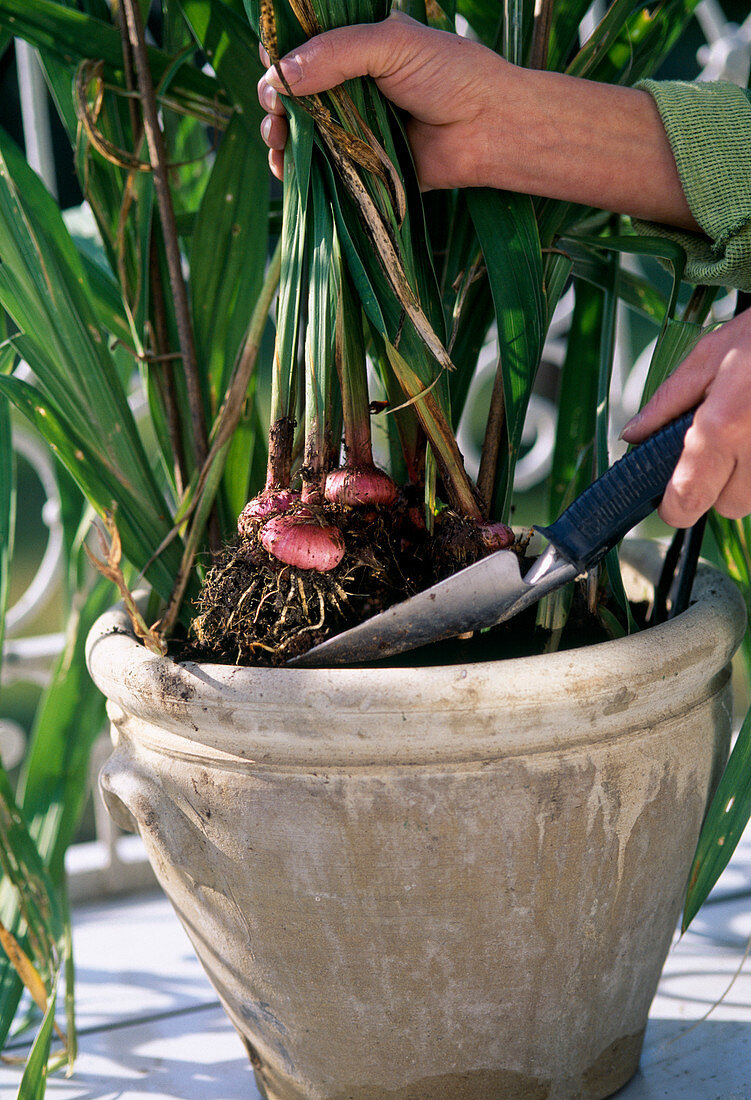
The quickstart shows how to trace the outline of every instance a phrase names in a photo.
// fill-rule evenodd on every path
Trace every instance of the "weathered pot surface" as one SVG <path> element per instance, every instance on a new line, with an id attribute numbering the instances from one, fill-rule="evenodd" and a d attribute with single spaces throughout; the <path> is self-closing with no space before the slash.
<path id="1" fill-rule="evenodd" d="M 702 565 L 690 610 L 671 622 L 635 636 L 571 652 L 492 663 L 413 669 L 272 670 L 175 663 L 149 654 L 135 642 L 121 612 L 102 617 L 89 638 L 88 667 L 108 698 L 116 750 L 101 775 L 105 797 L 116 820 L 139 828 L 150 858 L 233 1022 L 246 1042 L 261 1090 L 271 1100 L 558 1100 L 605 1097 L 627 1082 L 637 1066 L 647 1014 L 674 929 L 707 798 L 726 756 L 732 723 L 728 665 L 746 623 L 742 600 L 729 580 Z M 638 542 L 627 554 L 649 578 L 660 568 L 657 548 Z"/>

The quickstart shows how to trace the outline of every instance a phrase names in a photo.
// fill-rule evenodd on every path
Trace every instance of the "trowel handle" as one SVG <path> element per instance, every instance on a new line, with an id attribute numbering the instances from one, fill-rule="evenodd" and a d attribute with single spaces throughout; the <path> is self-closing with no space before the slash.
<path id="1" fill-rule="evenodd" d="M 691 410 L 664 427 L 625 455 L 576 499 L 551 526 L 537 528 L 555 547 L 562 556 L 583 572 L 594 564 L 626 534 L 658 506 L 682 452 L 685 435 L 693 420 L 695 410 Z"/>

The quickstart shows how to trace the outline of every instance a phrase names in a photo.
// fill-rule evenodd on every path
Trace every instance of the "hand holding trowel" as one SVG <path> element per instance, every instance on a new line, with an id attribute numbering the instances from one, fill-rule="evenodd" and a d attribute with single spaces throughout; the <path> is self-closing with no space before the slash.
<path id="1" fill-rule="evenodd" d="M 693 410 L 676 419 L 624 456 L 573 502 L 551 527 L 535 527 L 550 543 L 522 578 L 517 554 L 511 550 L 498 551 L 366 621 L 323 642 L 287 663 L 294 667 L 312 667 L 372 661 L 471 631 L 494 626 L 508 619 L 593 566 L 635 526 L 657 507 L 681 455 L 685 434 L 693 421 Z"/>

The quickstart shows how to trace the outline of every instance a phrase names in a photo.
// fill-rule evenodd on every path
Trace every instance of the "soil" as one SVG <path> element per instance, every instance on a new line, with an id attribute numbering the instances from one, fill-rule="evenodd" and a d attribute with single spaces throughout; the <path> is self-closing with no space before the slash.
<path id="1" fill-rule="evenodd" d="M 262 523 L 217 556 L 206 578 L 192 623 L 190 644 L 179 656 L 238 664 L 279 665 L 328 637 L 374 615 L 425 586 L 421 578 L 420 550 L 426 539 L 415 521 L 411 499 L 403 493 L 393 508 L 347 508 L 329 504 L 304 506 L 319 513 L 322 520 L 340 528 L 347 548 L 341 564 L 327 572 L 297 569 L 278 561 L 261 546 L 257 536 Z"/>
<path id="2" fill-rule="evenodd" d="M 187 641 L 173 644 L 175 659 L 205 660 L 229 664 L 278 666 L 316 644 L 368 618 L 485 556 L 489 551 L 476 525 L 446 509 L 437 519 L 434 535 L 428 536 L 422 520 L 422 502 L 403 490 L 393 507 L 350 508 L 327 504 L 320 506 L 321 519 L 338 527 L 345 538 L 346 552 L 339 566 L 328 572 L 295 569 L 273 558 L 258 542 L 258 529 L 219 552 L 207 574 Z M 536 611 L 534 607 L 509 622 L 464 639 L 455 639 L 387 659 L 390 665 L 438 664 L 506 658 L 540 652 L 545 646 L 545 633 L 536 628 Z M 603 640 L 609 637 L 597 618 L 588 613 L 584 598 L 577 593 L 561 649 Z M 523 559 L 526 542 L 520 539 L 514 549 Z"/>

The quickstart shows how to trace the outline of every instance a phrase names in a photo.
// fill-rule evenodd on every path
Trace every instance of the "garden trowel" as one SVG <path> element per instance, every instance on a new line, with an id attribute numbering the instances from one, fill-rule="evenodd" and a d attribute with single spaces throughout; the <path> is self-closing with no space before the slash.
<path id="1" fill-rule="evenodd" d="M 499 550 L 416 595 L 319 644 L 286 664 L 296 667 L 317 667 L 377 660 L 470 631 L 491 627 L 508 619 L 593 566 L 637 524 L 657 507 L 681 454 L 684 438 L 693 418 L 693 410 L 676 419 L 625 455 L 576 499 L 550 527 L 535 527 L 550 543 L 522 578 L 519 557 L 513 550 Z"/>

